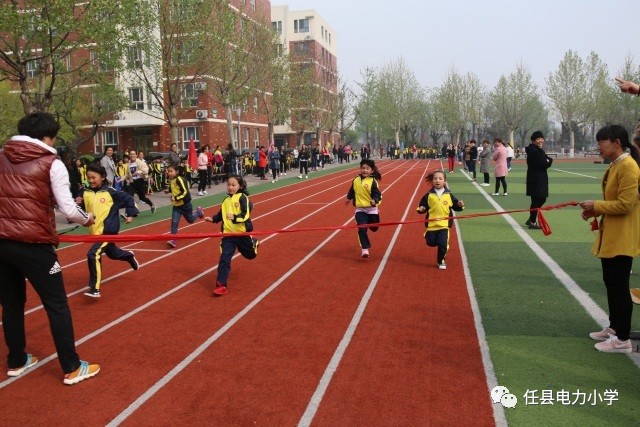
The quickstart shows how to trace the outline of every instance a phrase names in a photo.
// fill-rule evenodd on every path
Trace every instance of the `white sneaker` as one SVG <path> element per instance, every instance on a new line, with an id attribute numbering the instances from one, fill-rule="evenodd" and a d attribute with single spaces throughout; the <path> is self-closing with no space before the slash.
<path id="1" fill-rule="evenodd" d="M 603 341 L 607 340 L 610 336 L 615 336 L 616 334 L 615 330 L 614 330 L 607 326 L 602 331 L 594 332 L 590 333 L 589 336 L 591 339 L 598 341 Z"/>
<path id="2" fill-rule="evenodd" d="M 305 179 L 308 179 L 308 175 L 305 175 Z"/>
<path id="3" fill-rule="evenodd" d="M 207 191 L 203 191 L 203 195 L 207 195 L 208 194 Z"/>
<path id="4" fill-rule="evenodd" d="M 198 192 L 198 196 L 204 196 L 204 192 L 200 191 Z"/>
<path id="5" fill-rule="evenodd" d="M 625 341 L 621 341 L 614 335 L 610 335 L 608 339 L 605 341 L 597 343 L 594 347 L 598 350 L 602 352 L 609 353 L 632 353 L 632 347 L 631 342 L 629 339 Z"/>
<path id="6" fill-rule="evenodd" d="M 301 179 L 302 179 L 302 175 L 299 175 L 298 178 Z"/>
<path id="7" fill-rule="evenodd" d="M 369 258 L 369 250 L 367 249 L 362 249 L 361 256 L 363 258 Z"/>
<path id="8" fill-rule="evenodd" d="M 275 183 L 275 180 L 270 181 L 273 183 Z"/>
<path id="9" fill-rule="evenodd" d="M 496 192 L 497 193 L 492 193 L 493 196 L 497 196 L 500 194 Z"/>
<path id="10" fill-rule="evenodd" d="M 507 196 L 508 194 L 506 191 L 503 195 L 503 196 Z"/>
<path id="11" fill-rule="evenodd" d="M 446 270 L 447 268 L 446 263 L 442 262 L 444 263 L 439 264 L 438 267 L 438 268 L 442 270 Z"/>

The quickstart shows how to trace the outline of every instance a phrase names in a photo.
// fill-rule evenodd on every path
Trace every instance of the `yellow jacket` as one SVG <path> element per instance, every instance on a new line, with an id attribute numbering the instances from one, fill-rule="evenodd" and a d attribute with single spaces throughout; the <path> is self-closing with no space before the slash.
<path id="1" fill-rule="evenodd" d="M 638 190 L 640 186 L 640 169 L 634 159 L 630 155 L 612 163 L 604 175 L 602 184 L 604 199 L 595 201 L 594 208 L 596 215 L 601 216 L 599 227 L 593 247 L 592 252 L 597 258 L 609 258 L 620 255 L 629 256 L 640 256 L 640 202 L 638 198 Z"/>

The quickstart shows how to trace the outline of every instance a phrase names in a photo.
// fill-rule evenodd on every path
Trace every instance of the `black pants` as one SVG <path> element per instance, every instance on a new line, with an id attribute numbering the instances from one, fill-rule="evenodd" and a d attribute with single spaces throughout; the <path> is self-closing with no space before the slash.
<path id="1" fill-rule="evenodd" d="M 198 180 L 199 178 L 198 187 L 198 191 L 201 192 L 205 191 L 206 187 L 208 171 L 205 169 L 199 169 L 198 172 Z"/>
<path id="2" fill-rule="evenodd" d="M 601 261 L 603 274 L 603 278 L 606 288 L 609 312 L 610 328 L 614 329 L 619 340 L 624 341 L 629 339 L 633 306 L 633 303 L 631 299 L 629 282 L 632 265 L 632 257 L 626 256 L 617 256 L 612 258 L 602 258 Z"/>
<path id="3" fill-rule="evenodd" d="M 123 250 L 115 245 L 113 242 L 99 242 L 93 244 L 87 254 L 89 274 L 89 280 L 88 287 L 99 290 L 100 288 L 102 275 L 102 256 L 107 255 L 110 259 L 124 261 L 131 263 L 134 256 L 132 252 Z"/>
<path id="4" fill-rule="evenodd" d="M 251 237 L 247 236 L 236 236 L 232 237 L 223 237 L 220 244 L 221 252 L 218 267 L 218 271 L 217 282 L 225 286 L 227 285 L 228 279 L 231 269 L 231 261 L 236 249 L 247 259 L 253 259 L 257 256 Z"/>
<path id="5" fill-rule="evenodd" d="M 440 264 L 444 263 L 446 255 L 448 251 L 449 245 L 449 228 L 441 229 L 440 230 L 428 231 L 425 234 L 425 238 L 426 242 L 429 247 L 438 247 L 437 256 L 437 263 Z"/>
<path id="6" fill-rule="evenodd" d="M 7 362 L 10 369 L 23 366 L 27 360 L 24 315 L 26 296 L 26 285 L 25 278 L 27 278 L 39 296 L 49 319 L 50 328 L 60 365 L 64 373 L 74 372 L 81 365 L 76 351 L 72 318 L 68 303 L 61 270 L 54 247 L 49 244 L 32 244 L 7 240 L 0 240 L 0 276 L 2 280 L 0 287 L 0 303 L 2 307 L 2 325 L 8 350 Z"/>
<path id="7" fill-rule="evenodd" d="M 503 175 L 503 177 L 496 177 L 495 192 L 493 193 L 497 193 L 499 192 L 500 184 L 502 183 L 504 193 L 507 193 L 507 186 L 506 179 Z"/>
<path id="8" fill-rule="evenodd" d="M 490 174 L 485 172 L 483 174 L 484 182 L 485 184 L 489 184 L 490 182 Z"/>
<path id="9" fill-rule="evenodd" d="M 303 173 L 303 168 L 304 170 L 304 174 L 306 175 L 308 175 L 308 161 L 300 161 L 300 166 L 299 171 L 300 169 L 300 175 L 302 175 Z"/>
<path id="10" fill-rule="evenodd" d="M 139 200 L 149 205 L 149 206 L 153 206 L 153 203 L 147 196 L 148 183 L 144 179 L 140 178 L 138 179 L 134 179 L 131 184 L 127 186 L 128 193 L 132 196 L 136 194 L 138 195 Z"/>
<path id="11" fill-rule="evenodd" d="M 370 224 L 379 223 L 380 219 L 379 214 L 369 214 L 362 211 L 357 211 L 355 215 L 356 224 L 360 225 L 365 224 Z M 362 249 L 367 249 L 371 248 L 371 244 L 368 235 L 368 231 L 370 228 L 372 232 L 378 231 L 378 227 L 359 227 L 358 230 L 358 236 L 360 244 Z"/>
<path id="12" fill-rule="evenodd" d="M 476 179 L 476 161 L 474 160 L 468 160 L 467 163 L 467 168 L 469 172 L 474 180 Z"/>
<path id="13" fill-rule="evenodd" d="M 531 201 L 530 208 L 531 210 L 529 220 L 532 224 L 537 222 L 537 215 L 538 211 L 534 209 L 536 209 L 541 208 L 544 204 L 546 202 L 546 198 L 543 198 L 531 196 Z"/>

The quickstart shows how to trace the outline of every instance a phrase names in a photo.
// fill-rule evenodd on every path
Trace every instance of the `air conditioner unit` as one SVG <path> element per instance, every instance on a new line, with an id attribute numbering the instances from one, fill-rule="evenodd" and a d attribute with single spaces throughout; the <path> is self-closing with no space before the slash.
<path id="1" fill-rule="evenodd" d="M 312 39 L 311 35 L 308 35 L 304 38 L 307 40 L 311 40 Z"/>
<path id="2" fill-rule="evenodd" d="M 114 113 L 114 117 L 113 115 L 114 120 L 121 120 L 125 119 L 125 116 L 124 115 L 120 113 L 116 113 L 115 115 Z"/>
<path id="3" fill-rule="evenodd" d="M 206 91 L 207 87 L 207 84 L 203 82 L 199 82 L 194 84 L 194 87 L 196 91 Z"/>
<path id="4" fill-rule="evenodd" d="M 208 111 L 206 110 L 197 110 L 196 113 L 196 118 L 200 119 L 204 119 L 208 117 Z"/>

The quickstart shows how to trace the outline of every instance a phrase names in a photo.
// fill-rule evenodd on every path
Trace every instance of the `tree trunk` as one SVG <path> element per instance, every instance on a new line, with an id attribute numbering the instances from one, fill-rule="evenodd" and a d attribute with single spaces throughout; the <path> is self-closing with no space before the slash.
<path id="1" fill-rule="evenodd" d="M 570 131 L 570 141 L 569 154 L 569 158 L 574 158 L 575 156 L 575 139 L 574 128 L 571 128 Z"/>
<path id="2" fill-rule="evenodd" d="M 231 105 L 227 105 L 223 108 L 225 108 L 225 111 L 227 123 L 229 142 L 233 145 L 234 138 L 233 119 Z M 237 143 L 239 147 L 240 145 L 240 135 L 238 131 L 238 139 Z"/>

